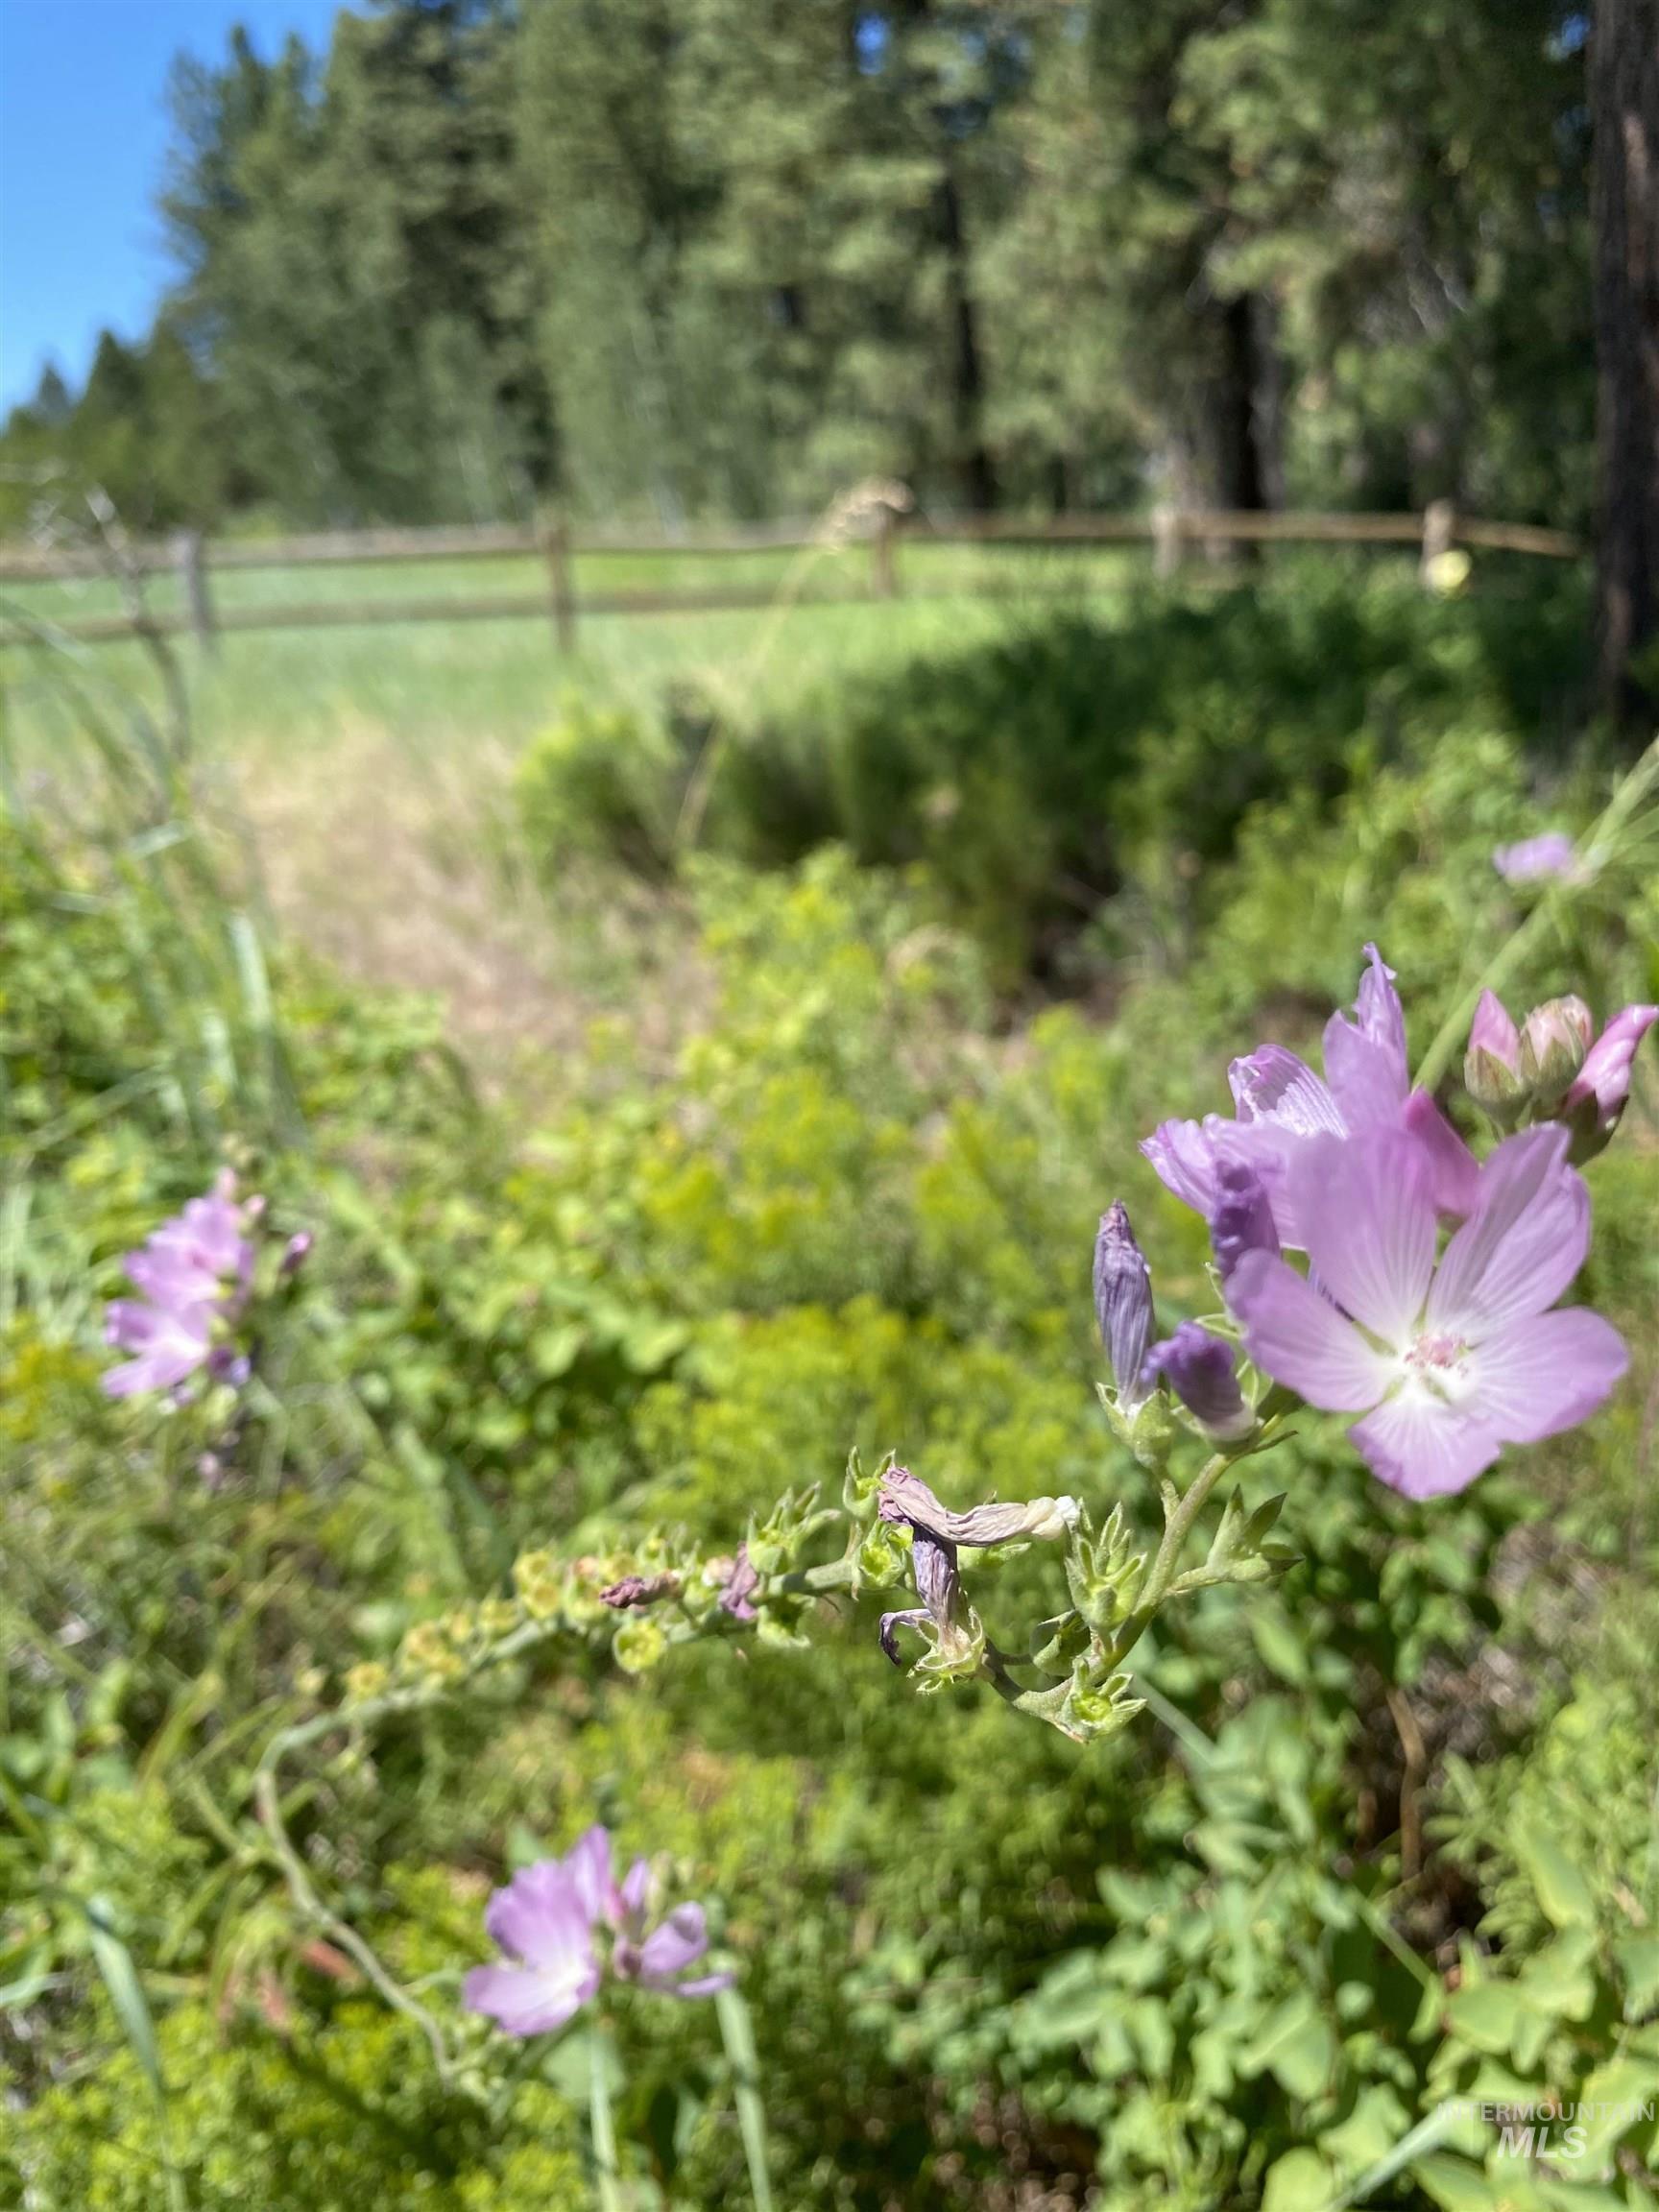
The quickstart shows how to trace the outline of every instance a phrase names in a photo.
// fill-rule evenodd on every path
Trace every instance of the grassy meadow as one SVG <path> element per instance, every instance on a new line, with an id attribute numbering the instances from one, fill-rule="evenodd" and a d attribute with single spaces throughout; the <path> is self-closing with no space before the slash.
<path id="1" fill-rule="evenodd" d="M 771 610 L 584 619 L 573 657 L 536 620 L 240 634 L 174 648 L 188 717 L 137 646 L 7 648 L 0 897 L 0 1618 L 8 1663 L 0 1727 L 0 2201 L 35 2212 L 706 2211 L 1189 2212 L 1634 2212 L 1659 2176 L 1659 1513 L 1653 1482 L 1659 1296 L 1659 1085 L 1647 1043 L 1618 1136 L 1585 1169 L 1595 1241 L 1575 1291 L 1626 1338 L 1630 1372 L 1582 1425 L 1503 1455 L 1458 1494 L 1412 1501 L 1375 1479 L 1336 1419 L 1307 1408 L 1218 1455 L 1172 1408 L 1128 1437 L 1110 1419 L 1090 1265 L 1100 1214 L 1121 1196 L 1149 1261 L 1162 1331 L 1220 1311 L 1205 1230 L 1138 1150 L 1160 1120 L 1225 1109 L 1228 1062 L 1270 1037 L 1312 1060 L 1376 941 L 1398 974 L 1409 1047 L 1459 1131 L 1489 1146 L 1460 1073 L 1474 995 L 1493 980 L 1513 1011 L 1575 991 L 1598 1018 L 1659 996 L 1659 801 L 1651 767 L 1583 722 L 1584 580 L 1486 562 L 1461 596 L 1427 598 L 1406 561 L 1272 559 L 1258 577 L 1153 588 L 1142 558 L 906 549 L 897 602 L 812 606 L 868 553 L 830 555 Z M 616 1969 L 563 2032 L 510 2038 L 467 2007 L 492 1890 L 601 1821 L 706 1914 L 724 1993 L 678 2002 Z M 133 1249 L 226 1169 L 262 1202 L 227 1358 L 180 1394 L 107 1395 L 104 1316 Z M 878 1616 L 910 1607 L 923 1540 L 878 1516 L 876 1475 L 892 1453 L 953 1508 L 1075 1499 L 1082 1535 L 1034 1506 L 1008 1541 L 960 1554 L 968 1612 L 881 1651 Z M 534 564 L 216 576 L 220 603 L 537 588 Z M 1227 1475 L 1118 1677 L 1095 1671 L 1166 1530 L 1161 1469 L 1182 1489 Z M 584 560 L 578 590 L 783 583 L 782 562 Z M 1509 883 L 1493 851 L 1553 829 L 1591 857 L 1572 878 Z M 1485 2108 L 1554 2103 L 1583 2135 L 1512 2141 Z M 7 588 L 42 623 L 107 606 L 107 588 Z"/>

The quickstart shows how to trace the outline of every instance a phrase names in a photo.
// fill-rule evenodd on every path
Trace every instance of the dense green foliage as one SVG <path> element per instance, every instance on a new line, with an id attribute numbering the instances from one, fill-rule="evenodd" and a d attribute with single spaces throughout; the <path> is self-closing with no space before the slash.
<path id="1" fill-rule="evenodd" d="M 418 2033 L 296 1904 L 250 1792 L 264 1743 L 416 1650 L 441 1672 L 458 1614 L 670 1525 L 728 1551 L 778 1496 L 894 1448 L 953 1502 L 1070 1491 L 1154 1527 L 1155 1490 L 1099 1414 L 1087 1257 L 1100 1206 L 1129 1197 L 1170 1314 L 1206 1301 L 1199 1226 L 1162 1193 L 1134 1144 L 1158 1117 L 1217 1103 L 1228 1053 L 1267 1032 L 1300 1044 L 1353 988 L 1359 939 L 1375 934 L 1400 972 L 1419 1054 L 1519 919 L 1490 850 L 1537 823 L 1543 704 L 1499 610 L 1377 601 L 1164 611 L 1107 637 L 1071 625 L 803 711 L 802 731 L 832 733 L 838 808 L 805 816 L 792 866 L 758 875 L 727 852 L 685 868 L 710 998 L 665 1079 L 612 1027 L 563 1076 L 557 1107 L 478 1101 L 425 1007 L 354 992 L 289 954 L 261 963 L 236 868 L 162 761 L 106 789 L 97 834 L 14 814 L 0 831 L 0 1465 L 6 1703 L 0 1725 L 0 2052 L 8 2106 L 0 2197 L 41 2212 L 296 2212 L 365 2202 L 505 2212 L 585 2201 L 587 2032 L 513 2051 L 459 2013 L 459 1972 L 486 1955 L 481 1904 L 504 1866 L 603 1817 L 711 1900 L 754 2025 L 778 2202 L 790 2207 L 1234 2206 L 1314 2212 L 1382 2164 L 1387 2203 L 1592 2212 L 1648 2200 L 1659 2128 L 1629 2116 L 1571 2165 L 1501 2158 L 1491 2128 L 1435 2114 L 1444 2097 L 1659 2098 L 1659 1862 L 1652 1851 L 1659 1545 L 1650 1466 L 1659 1196 L 1649 1105 L 1590 1172 L 1599 1227 L 1587 1291 L 1631 1336 L 1636 1371 L 1598 1421 L 1431 1506 L 1398 1500 L 1314 1417 L 1245 1488 L 1287 1490 L 1282 1528 L 1303 1562 L 1270 1589 L 1209 1591 L 1138 1659 L 1153 1710 L 1086 1754 L 973 1689 L 924 1699 L 879 1655 L 868 1608 L 815 1607 L 804 1649 L 730 1634 L 665 1654 L 624 1614 L 352 1737 L 323 1738 L 285 1769 L 285 1816 L 312 1884 L 460 2039 L 466 2066 L 445 2088 Z M 168 1413 L 101 1396 L 98 1311 L 131 1245 L 228 1157 L 268 1197 L 271 1233 L 314 1230 L 311 1261 L 263 1312 L 255 1383 Z M 1055 1007 L 1010 1031 L 976 947 L 1032 920 L 926 822 L 926 793 L 976 762 L 956 730 L 1014 717 L 998 762 L 1052 870 L 1091 810 L 1113 831 L 1093 927 L 1117 997 L 1109 1023 Z M 630 1995 L 613 2020 L 623 2161 L 641 2206 L 746 2202 L 732 2068 L 710 2009 Z M 1648 831 L 1535 930 L 1513 997 L 1579 986 L 1601 1006 L 1659 991 L 1659 903 Z M 583 727 L 559 741 L 581 772 L 533 771 L 555 837 L 662 835 L 649 757 L 635 789 L 595 787 Z M 979 1576 L 990 1616 L 1030 1617 L 1044 1570 L 1028 1552 Z M 1591 759 L 1554 767 L 1549 819 L 1575 827 L 1605 793 Z M 714 797 L 764 825 L 745 751 Z M 1074 773 L 1083 696 L 1118 708 Z M 860 868 L 824 830 L 913 869 Z M 1218 784 L 1247 715 L 1249 775 Z M 1032 765 L 1011 741 L 1029 703 Z"/>
<path id="2" fill-rule="evenodd" d="M 666 689 L 661 714 L 598 709 L 579 696 L 522 758 L 517 782 L 527 845 L 551 880 L 596 854 L 651 879 L 671 872 L 690 838 L 757 865 L 791 864 L 828 840 L 883 868 L 923 862 L 952 921 L 973 930 L 1004 984 L 1033 971 L 1076 986 L 1104 946 L 1121 954 L 1153 941 L 1177 957 L 1209 924 L 1241 822 L 1265 801 L 1292 803 L 1304 827 L 1327 820 L 1338 796 L 1389 763 L 1423 759 L 1454 731 L 1468 748 L 1517 732 L 1524 755 L 1555 756 L 1565 741 L 1583 618 L 1582 589 L 1520 579 L 1461 603 L 1435 602 L 1385 571 L 1361 583 L 1292 569 L 1267 587 L 1185 600 L 1150 589 L 1099 609 L 1021 614 L 989 638 L 827 680 L 778 707 L 745 714 L 685 685 Z M 1496 844 L 1527 820 L 1524 779 L 1511 772 L 1493 788 L 1485 813 Z M 706 815 L 692 828 L 687 793 L 706 785 Z"/>
<path id="3" fill-rule="evenodd" d="M 324 522 L 520 517 L 548 493 L 588 515 L 772 514 L 812 509 L 872 472 L 904 477 L 927 505 L 1119 505 L 1152 493 L 1245 508 L 1292 499 L 1392 506 L 1440 496 L 1571 524 L 1587 514 L 1592 407 L 1584 12 L 1561 0 L 1284 0 L 1221 12 L 1175 0 L 379 0 L 339 15 L 325 55 L 293 42 L 267 60 L 239 34 L 223 67 L 181 67 L 165 213 L 180 271 L 147 341 L 106 340 L 82 396 L 51 376 L 4 431 L 0 527 L 14 531 L 89 480 L 141 527 L 239 515 Z"/>

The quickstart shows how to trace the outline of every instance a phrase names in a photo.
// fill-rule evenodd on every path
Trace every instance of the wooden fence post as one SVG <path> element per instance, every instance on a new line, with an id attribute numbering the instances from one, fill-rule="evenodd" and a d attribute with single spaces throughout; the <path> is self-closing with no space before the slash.
<path id="1" fill-rule="evenodd" d="M 876 524 L 872 541 L 872 596 L 879 600 L 893 599 L 898 594 L 897 562 L 897 543 L 899 532 L 899 517 L 894 508 L 882 500 L 876 509 Z"/>
<path id="2" fill-rule="evenodd" d="M 1455 504 L 1449 499 L 1437 499 L 1429 503 L 1424 516 L 1422 544 L 1419 568 L 1419 581 L 1427 590 L 1439 589 L 1437 564 L 1454 549 L 1456 528 Z"/>
<path id="3" fill-rule="evenodd" d="M 205 568 L 204 537 L 201 529 L 189 528 L 179 533 L 177 541 L 177 558 L 185 611 L 198 646 L 204 653 L 212 654 L 216 645 L 216 632 Z"/>
<path id="4" fill-rule="evenodd" d="M 1151 519 L 1154 553 L 1154 574 L 1159 581 L 1166 581 L 1174 577 L 1181 564 L 1184 533 L 1181 514 L 1173 504 L 1162 503 L 1153 508 Z"/>
<path id="5" fill-rule="evenodd" d="M 555 517 L 542 523 L 541 541 L 548 571 L 553 622 L 557 645 L 562 653 L 574 652 L 576 642 L 576 605 L 571 569 L 568 527 L 562 517 Z"/>

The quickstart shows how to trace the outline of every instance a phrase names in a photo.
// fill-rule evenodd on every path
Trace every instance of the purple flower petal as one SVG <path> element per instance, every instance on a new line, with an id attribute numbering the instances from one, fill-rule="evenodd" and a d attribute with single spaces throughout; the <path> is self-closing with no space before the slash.
<path id="1" fill-rule="evenodd" d="M 638 1974 L 641 1981 L 652 1984 L 682 1974 L 705 1955 L 709 1940 L 704 1911 L 699 1904 L 687 1903 L 675 1908 L 644 1939 L 638 1950 Z"/>
<path id="2" fill-rule="evenodd" d="M 1512 884 L 1550 878 L 1570 878 L 1578 873 L 1573 839 L 1561 831 L 1546 832 L 1496 849 L 1491 856 L 1495 869 Z"/>
<path id="3" fill-rule="evenodd" d="M 641 1920 L 649 1905 L 652 1886 L 652 1870 L 649 1859 L 637 1856 L 629 1867 L 618 1893 L 622 1916 L 625 1923 Z"/>
<path id="4" fill-rule="evenodd" d="M 1283 1259 L 1254 1251 L 1242 1256 L 1228 1286 L 1228 1304 L 1240 1324 L 1249 1357 L 1264 1373 L 1323 1409 L 1356 1411 L 1375 1406 L 1397 1370 L 1395 1363 L 1377 1352 L 1339 1311 Z"/>
<path id="5" fill-rule="evenodd" d="M 502 1949 L 535 1969 L 552 1971 L 570 1960 L 590 1958 L 592 1919 L 562 1862 L 542 1861 L 521 1870 L 507 1887 L 493 1893 L 484 1919 L 489 1934 Z"/>
<path id="6" fill-rule="evenodd" d="M 1581 1178 L 1566 1165 L 1567 1132 L 1550 1123 L 1512 1136 L 1497 1147 L 1480 1169 L 1473 1214 L 1446 1249 L 1428 1304 L 1430 1325 L 1479 1343 L 1515 1321 L 1541 1312 L 1555 1303 L 1576 1275 L 1588 1251 L 1590 1230 L 1589 1198 Z"/>
<path id="7" fill-rule="evenodd" d="M 1507 1442 L 1531 1443 L 1568 1430 L 1588 1417 L 1607 1397 L 1628 1368 L 1628 1350 L 1613 1324 L 1586 1308 L 1549 1311 L 1518 1323 L 1478 1350 L 1473 1362 L 1481 1414 Z"/>
<path id="8" fill-rule="evenodd" d="M 709 1975 L 651 1985 L 681 1999 L 695 1999 L 716 1994 L 734 1985 L 736 1977 L 732 1971 L 722 1971 Z"/>
<path id="9" fill-rule="evenodd" d="M 1388 1345 L 1402 1347 L 1416 1330 L 1433 1274 L 1437 1235 L 1429 1166 L 1419 1144 L 1404 1130 L 1382 1129 L 1346 1141 L 1324 1137 L 1309 1142 L 1292 1164 L 1288 1182 L 1312 1272 L 1337 1305 Z"/>
<path id="10" fill-rule="evenodd" d="M 590 1926 L 603 1919 L 613 1925 L 619 1915 L 619 1902 L 612 1871 L 612 1841 L 606 1827 L 594 1823 L 582 1836 L 562 1862 L 565 1877 L 582 1913 Z"/>
<path id="11" fill-rule="evenodd" d="M 1208 1218 L 1214 1205 L 1214 1143 L 1209 1125 L 1190 1120 L 1167 1120 L 1139 1146 L 1167 1189 L 1179 1199 Z"/>
<path id="12" fill-rule="evenodd" d="M 1229 1080 L 1240 1123 L 1269 1121 L 1294 1135 L 1343 1134 L 1346 1125 L 1328 1086 L 1304 1061 L 1285 1047 L 1270 1044 L 1230 1064 Z"/>
<path id="13" fill-rule="evenodd" d="M 1659 1006 L 1643 1004 L 1625 1007 L 1608 1022 L 1600 1037 L 1590 1047 L 1583 1064 L 1567 1094 L 1565 1103 L 1568 1112 L 1594 1099 L 1599 1127 L 1608 1131 L 1617 1122 L 1628 1099 L 1635 1051 L 1649 1028 L 1659 1018 Z"/>
<path id="14" fill-rule="evenodd" d="M 598 1965 L 589 1960 L 585 1963 L 571 1960 L 562 1973 L 509 1966 L 485 1966 L 469 1970 L 463 1984 L 463 2002 L 467 2008 L 493 2018 L 505 2032 L 521 2037 L 552 2032 L 564 2027 L 597 1991 L 600 1976 Z"/>
<path id="15" fill-rule="evenodd" d="M 1456 1493 L 1465 1488 L 1500 1456 L 1501 1440 L 1495 1430 L 1479 1417 L 1419 1388 L 1409 1386 L 1353 1426 L 1349 1439 L 1381 1480 L 1409 1498 L 1421 1500 Z"/>
<path id="16" fill-rule="evenodd" d="M 1358 989 L 1355 1022 L 1339 1012 L 1333 1016 L 1324 1032 L 1324 1059 L 1328 1086 L 1348 1130 L 1397 1123 L 1410 1087 L 1404 1015 L 1398 993 L 1393 989 L 1394 974 L 1382 961 L 1375 944 L 1363 948 L 1369 965 Z"/>
<path id="17" fill-rule="evenodd" d="M 1463 1220 L 1473 1209 L 1478 1191 L 1479 1165 L 1475 1155 L 1428 1091 L 1417 1090 L 1407 1099 L 1403 1118 L 1406 1129 L 1417 1141 L 1428 1164 L 1432 1203 L 1442 1220 Z"/>
<path id="18" fill-rule="evenodd" d="M 1520 1043 L 1518 1027 L 1503 1003 L 1490 989 L 1482 990 L 1472 1023 L 1468 1046 L 1470 1052 L 1486 1052 L 1511 1072 L 1518 1072 Z"/>

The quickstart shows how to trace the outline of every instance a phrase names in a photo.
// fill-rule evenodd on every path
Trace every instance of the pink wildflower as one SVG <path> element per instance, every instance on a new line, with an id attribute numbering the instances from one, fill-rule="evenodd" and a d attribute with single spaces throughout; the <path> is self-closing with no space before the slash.
<path id="1" fill-rule="evenodd" d="M 686 1971 L 706 1954 L 709 1940 L 704 1911 L 698 1904 L 681 1904 L 653 1923 L 653 1874 L 647 1859 L 637 1859 L 620 1884 L 613 1879 L 611 1836 L 601 1824 L 589 1829 L 563 1860 L 539 1861 L 492 1896 L 485 1927 L 507 1957 L 507 1963 L 473 1968 L 465 1979 L 464 2004 L 492 2018 L 508 2033 L 524 2037 L 560 2030 L 598 1991 L 605 1972 L 653 1990 L 687 1999 L 715 1993 L 733 1982 L 730 1973 L 689 1977 Z M 602 1932 L 611 1936 L 608 1960 L 599 1951 Z"/>
<path id="2" fill-rule="evenodd" d="M 1382 1480 L 1419 1500 L 1458 1491 L 1493 1463 L 1504 1443 L 1530 1443 L 1577 1425 L 1601 1404 L 1626 1369 L 1626 1348 L 1608 1321 L 1584 1309 L 1553 1310 L 1584 1262 L 1589 1242 L 1589 1196 L 1566 1160 L 1567 1133 L 1543 1125 L 1504 1141 L 1479 1169 L 1472 1211 L 1436 1265 L 1436 1215 L 1430 1169 L 1420 1146 L 1402 1131 L 1379 1130 L 1347 1142 L 1323 1137 L 1309 1143 L 1290 1165 L 1291 1201 L 1304 1231 L 1312 1281 L 1268 1252 L 1245 1253 L 1227 1286 L 1250 1358 L 1266 1373 L 1322 1409 L 1363 1413 L 1351 1440 Z"/>
<path id="3" fill-rule="evenodd" d="M 1324 1079 L 1286 1047 L 1270 1044 L 1233 1063 L 1228 1074 L 1235 1100 L 1235 1118 L 1165 1122 L 1141 1147 L 1171 1192 L 1213 1221 L 1227 1194 L 1218 1172 L 1224 1162 L 1252 1167 L 1265 1190 L 1279 1240 L 1290 1248 L 1305 1248 L 1287 1176 L 1292 1161 L 1309 1142 L 1378 1128 L 1404 1127 L 1430 1154 L 1437 1211 L 1455 1219 L 1469 1203 L 1475 1170 L 1473 1157 L 1429 1094 L 1410 1090 L 1404 1014 L 1393 977 L 1375 945 L 1369 945 L 1353 1021 L 1338 1011 L 1324 1030 Z"/>

